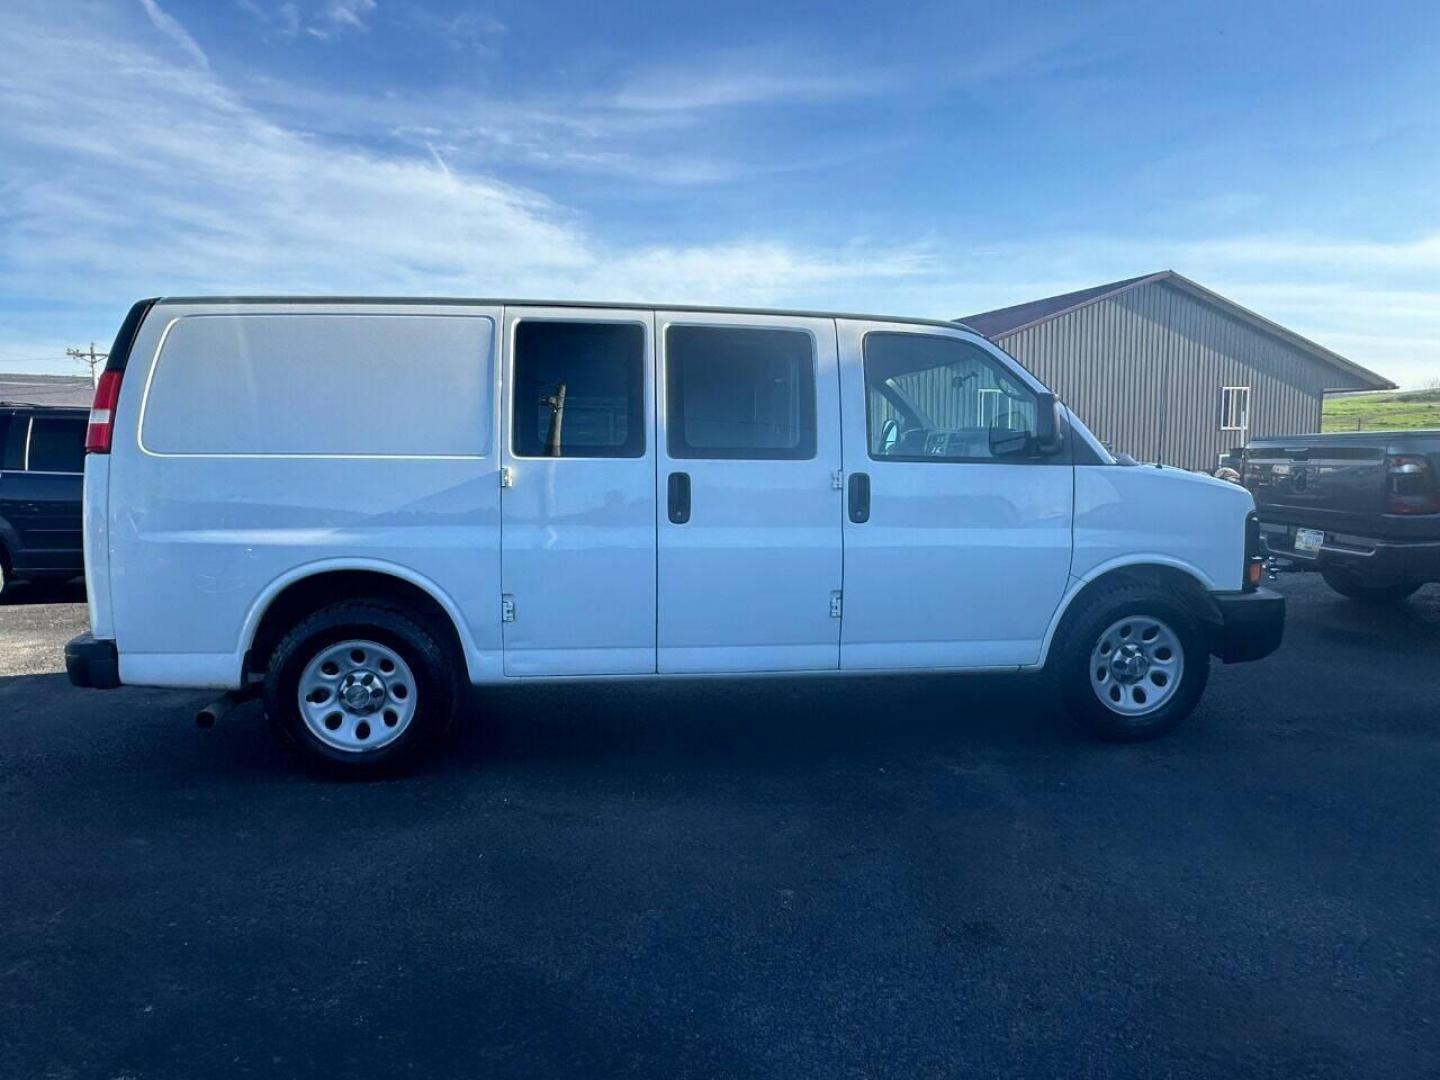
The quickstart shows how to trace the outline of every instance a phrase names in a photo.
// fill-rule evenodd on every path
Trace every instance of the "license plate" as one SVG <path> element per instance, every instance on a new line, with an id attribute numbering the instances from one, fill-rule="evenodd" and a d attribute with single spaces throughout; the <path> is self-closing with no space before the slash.
<path id="1" fill-rule="evenodd" d="M 1324 542 L 1325 534 L 1323 530 L 1297 528 L 1295 535 L 1294 548 L 1297 553 L 1309 554 L 1313 555 L 1318 553 Z"/>

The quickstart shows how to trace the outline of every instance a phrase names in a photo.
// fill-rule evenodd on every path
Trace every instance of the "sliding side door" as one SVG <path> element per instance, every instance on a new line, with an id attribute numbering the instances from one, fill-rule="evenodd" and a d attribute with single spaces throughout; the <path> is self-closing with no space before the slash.
<path id="1" fill-rule="evenodd" d="M 842 578 L 839 410 L 834 321 L 830 319 L 740 314 L 657 312 L 659 423 L 658 665 L 662 673 L 838 668 Z"/>

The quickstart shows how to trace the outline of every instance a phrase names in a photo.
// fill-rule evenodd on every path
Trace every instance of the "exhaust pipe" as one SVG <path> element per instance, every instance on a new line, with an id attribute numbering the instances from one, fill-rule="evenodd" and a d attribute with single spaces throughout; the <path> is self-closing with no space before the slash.
<path id="1" fill-rule="evenodd" d="M 228 691 L 224 694 L 198 711 L 195 717 L 196 725 L 203 729 L 211 728 L 220 719 L 227 715 L 237 706 L 254 697 L 256 692 L 252 687 L 243 689 Z"/>

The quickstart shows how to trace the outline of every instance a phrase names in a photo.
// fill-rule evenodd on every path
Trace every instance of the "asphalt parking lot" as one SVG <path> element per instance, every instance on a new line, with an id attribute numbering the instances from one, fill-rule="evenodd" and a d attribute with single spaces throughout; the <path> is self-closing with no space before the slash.
<path id="1" fill-rule="evenodd" d="M 1187 726 L 1159 743 L 1127 747 L 1093 745 L 1056 721 L 1032 680 L 927 678 L 522 688 L 477 697 L 474 721 L 439 763 L 410 779 L 368 784 L 318 782 L 289 766 L 251 704 L 206 733 L 190 719 L 204 695 L 138 690 L 76 691 L 58 673 L 61 643 L 85 623 L 75 586 L 0 605 L 0 800 L 0 1075 L 8 1077 L 392 1076 L 923 1077 L 1437 1076 L 1440 1056 L 1440 587 L 1385 613 L 1334 598 L 1316 580 L 1283 577 L 1291 624 L 1283 650 L 1262 664 L 1216 668 L 1203 706 Z"/>

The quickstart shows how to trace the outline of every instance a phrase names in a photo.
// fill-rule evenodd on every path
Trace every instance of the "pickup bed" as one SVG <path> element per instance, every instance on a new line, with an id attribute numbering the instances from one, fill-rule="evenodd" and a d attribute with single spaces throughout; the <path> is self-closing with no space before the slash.
<path id="1" fill-rule="evenodd" d="M 1354 599 L 1372 602 L 1391 602 L 1403 599 L 1427 582 L 1440 582 L 1440 430 L 1334 433 L 1255 439 L 1246 446 L 1240 480 L 1255 498 L 1264 550 L 1298 567 L 1319 570 L 1333 589 Z"/>

